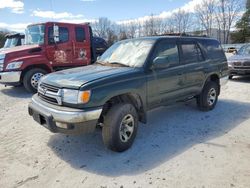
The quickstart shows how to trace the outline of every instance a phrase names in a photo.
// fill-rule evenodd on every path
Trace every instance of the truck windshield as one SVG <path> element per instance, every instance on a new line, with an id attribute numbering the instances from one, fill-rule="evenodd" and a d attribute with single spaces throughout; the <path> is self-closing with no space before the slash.
<path id="1" fill-rule="evenodd" d="M 18 38 L 7 38 L 4 45 L 4 48 L 10 48 L 16 46 L 17 46 L 18 40 Z"/>
<path id="2" fill-rule="evenodd" d="M 241 47 L 238 52 L 239 55 L 250 55 L 250 45 L 245 45 Z"/>
<path id="3" fill-rule="evenodd" d="M 102 55 L 98 61 L 99 62 L 104 65 L 106 64 L 107 66 L 111 64 L 120 64 L 124 66 L 135 67 L 142 67 L 148 55 L 148 54 L 154 43 L 154 40 L 128 40 L 124 41 L 118 42 L 113 45 Z"/>
<path id="4" fill-rule="evenodd" d="M 25 32 L 25 43 L 26 45 L 35 44 L 43 44 L 44 42 L 44 32 L 45 28 L 43 24 L 39 25 L 34 25 L 28 26 Z"/>

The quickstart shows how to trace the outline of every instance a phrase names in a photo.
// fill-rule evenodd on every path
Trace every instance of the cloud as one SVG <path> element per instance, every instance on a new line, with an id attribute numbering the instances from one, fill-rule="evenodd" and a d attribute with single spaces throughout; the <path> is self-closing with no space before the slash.
<path id="1" fill-rule="evenodd" d="M 14 31 L 19 32 L 24 32 L 24 31 L 27 26 L 28 25 L 32 23 L 23 23 L 13 24 L 9 24 L 2 22 L 0 22 L 0 28 L 6 30 Z"/>
<path id="2" fill-rule="evenodd" d="M 83 16 L 84 15 L 80 14 L 75 15 L 71 13 L 67 12 L 63 12 L 57 13 L 53 11 L 44 11 L 37 9 L 39 10 L 33 10 L 32 14 L 30 15 L 33 16 L 44 18 L 62 19 L 67 19 L 82 18 Z"/>
<path id="3" fill-rule="evenodd" d="M 4 9 L 6 8 L 11 9 L 12 14 L 13 13 L 20 14 L 24 13 L 24 3 L 22 1 L 10 0 L 0 0 L 0 9 Z"/>
<path id="4" fill-rule="evenodd" d="M 59 21 L 59 22 L 72 23 L 78 24 L 85 23 L 90 23 L 98 21 L 95 19 L 62 19 L 60 20 Z"/>
<path id="5" fill-rule="evenodd" d="M 179 11 L 180 10 L 185 10 L 183 11 L 191 13 L 195 12 L 195 7 L 200 4 L 201 4 L 201 1 L 199 0 L 192 0 L 190 1 L 181 7 L 179 8 L 174 9 L 170 11 L 164 11 L 161 13 L 157 15 L 154 15 L 154 17 L 162 18 L 165 19 L 163 18 L 168 18 L 172 16 L 173 14 L 174 13 Z M 142 22 L 150 19 L 150 16 L 143 16 L 145 17 L 141 17 L 134 19 L 118 21 L 117 23 L 120 24 L 125 24 L 133 22 Z M 168 1 L 172 1 L 174 0 L 170 0 Z"/>

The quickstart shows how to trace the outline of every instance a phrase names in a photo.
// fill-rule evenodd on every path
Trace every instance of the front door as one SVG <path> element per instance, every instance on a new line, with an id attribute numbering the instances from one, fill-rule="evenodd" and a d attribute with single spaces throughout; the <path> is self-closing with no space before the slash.
<path id="1" fill-rule="evenodd" d="M 179 62 L 179 54 L 177 45 L 174 39 L 167 39 L 159 42 L 155 47 L 151 60 L 152 64 L 151 69 L 147 76 L 147 95 L 148 107 L 153 108 L 159 106 L 163 104 L 170 103 L 176 100 L 182 94 L 179 92 L 183 82 L 182 75 L 182 71 L 183 73 L 182 67 Z M 155 59 L 159 58 L 163 60 L 161 66 L 157 66 Z"/>
<path id="2" fill-rule="evenodd" d="M 47 29 L 47 33 L 46 38 L 47 36 L 46 54 L 49 60 L 53 67 L 67 67 L 72 66 L 72 44 L 70 32 L 70 28 L 62 25 L 60 24 L 58 24 L 59 28 L 59 41 L 57 42 L 54 41 L 53 34 L 53 26 L 52 24 L 45 29 Z"/>

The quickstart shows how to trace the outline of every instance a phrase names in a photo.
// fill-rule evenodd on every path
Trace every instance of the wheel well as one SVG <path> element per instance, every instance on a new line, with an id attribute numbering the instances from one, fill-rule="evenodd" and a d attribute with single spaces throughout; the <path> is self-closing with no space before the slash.
<path id="1" fill-rule="evenodd" d="M 123 94 L 116 96 L 113 97 L 106 102 L 103 108 L 102 117 L 109 111 L 109 109 L 116 104 L 121 103 L 128 103 L 132 104 L 135 108 L 137 112 L 139 117 L 139 121 L 146 123 L 146 114 L 143 105 L 142 101 L 139 95 L 131 93 L 125 93 L 127 94 Z M 101 117 L 101 122 L 103 122 L 103 120 Z"/>
<path id="2" fill-rule="evenodd" d="M 220 79 L 218 75 L 216 74 L 212 74 L 211 76 L 210 74 L 208 81 L 212 81 L 218 84 L 219 88 L 219 95 L 220 93 Z"/>
<path id="3" fill-rule="evenodd" d="M 26 73 L 30 70 L 36 68 L 40 68 L 48 72 L 49 74 L 51 71 L 51 69 L 47 66 L 43 64 L 40 64 L 36 65 L 32 65 L 27 67 L 22 71 L 21 76 L 21 83 L 23 80 L 23 78 Z"/>

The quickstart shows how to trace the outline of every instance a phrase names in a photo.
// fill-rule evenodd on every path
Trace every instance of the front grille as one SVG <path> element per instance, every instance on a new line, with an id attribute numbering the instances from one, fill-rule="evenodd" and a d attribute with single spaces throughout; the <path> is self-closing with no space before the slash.
<path id="1" fill-rule="evenodd" d="M 234 62 L 234 66 L 242 66 L 242 63 L 240 62 Z"/>
<path id="2" fill-rule="evenodd" d="M 238 67 L 240 66 L 235 66 L 234 69 L 244 69 L 242 70 L 249 69 L 250 71 L 250 66 L 242 66 Z"/>
<path id="3" fill-rule="evenodd" d="M 57 100 L 54 98 L 43 95 L 40 93 L 38 93 L 38 95 L 42 100 L 52 104 L 58 104 Z"/>
<path id="4" fill-rule="evenodd" d="M 49 85 L 44 83 L 41 83 L 40 86 L 42 88 L 47 90 L 48 91 L 52 91 L 50 92 L 57 93 L 58 91 L 60 89 L 54 86 Z"/>
<path id="5" fill-rule="evenodd" d="M 250 66 L 250 61 L 246 61 L 248 62 L 244 62 L 243 65 L 244 66 Z"/>
<path id="6" fill-rule="evenodd" d="M 62 100 L 61 91 L 58 87 L 52 86 L 44 83 L 40 83 L 42 84 L 39 84 L 38 89 L 38 96 L 44 101 L 45 101 L 49 103 L 60 105 L 62 105 Z"/>

